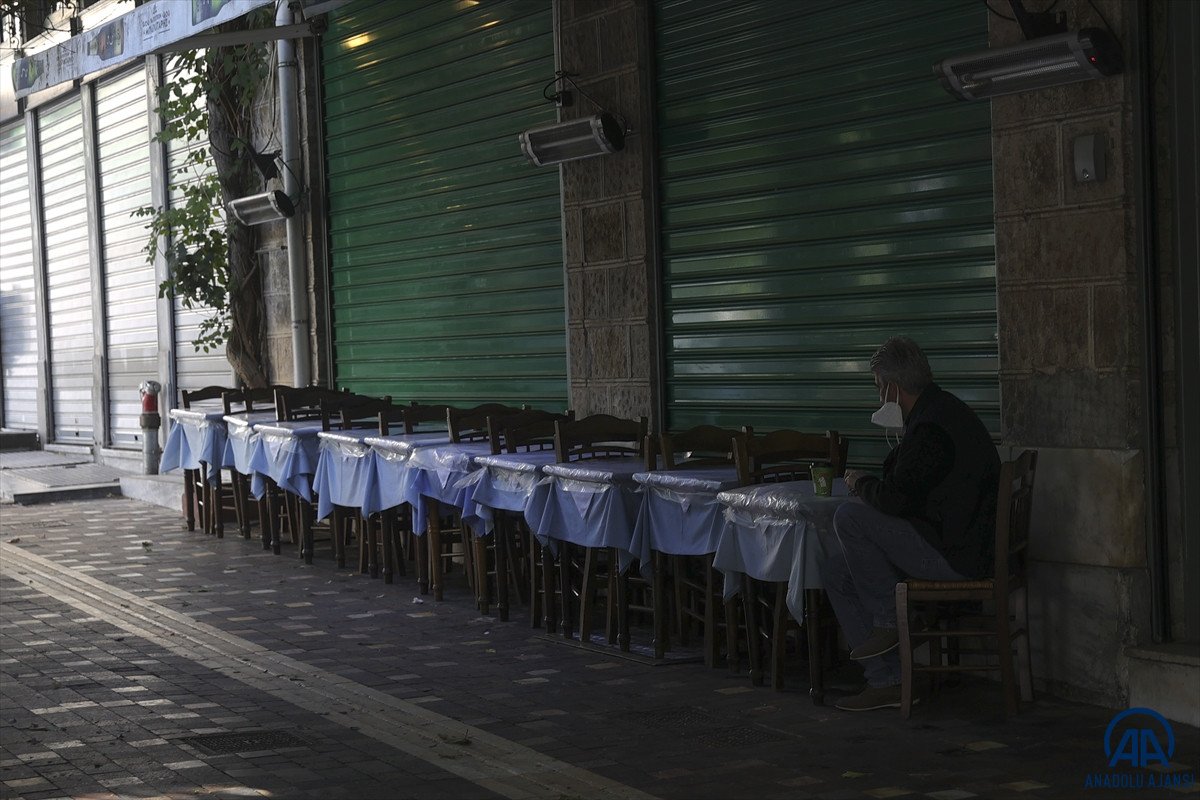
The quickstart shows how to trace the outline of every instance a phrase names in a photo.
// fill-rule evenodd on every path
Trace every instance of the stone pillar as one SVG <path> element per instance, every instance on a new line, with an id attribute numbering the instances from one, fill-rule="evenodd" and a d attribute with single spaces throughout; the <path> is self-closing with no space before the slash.
<path id="1" fill-rule="evenodd" d="M 1142 425 L 1138 230 L 1132 97 L 1134 67 L 1127 65 L 1124 75 L 998 98 L 992 102 L 998 304 L 1003 440 L 1015 450 L 1031 446 L 1040 450 L 1031 547 L 1033 557 L 1031 607 L 1036 676 L 1059 693 L 1105 704 L 1120 705 L 1127 695 L 1123 648 L 1140 638 L 1149 622 Z M 1102 182 L 1080 183 L 1073 176 L 1073 140 L 1088 133 L 1104 136 L 1108 175 Z M 1095 0 L 1095 5 L 1116 30 L 1128 61 L 1132 57 L 1131 4 L 1112 0 Z M 1106 26 L 1088 0 L 1067 0 L 1056 9 L 1066 12 L 1068 29 Z M 991 16 L 991 47 L 1021 41 L 1016 24 Z"/>
<path id="2" fill-rule="evenodd" d="M 649 416 L 657 429 L 656 373 L 657 281 L 653 277 L 653 156 L 650 134 L 654 116 L 649 100 L 648 12 L 645 0 L 556 0 L 558 63 L 599 106 L 628 120 L 632 132 L 620 153 L 562 164 L 562 186 L 565 244 L 570 406 L 581 416 L 603 412 L 622 417 Z M 561 110 L 563 120 L 591 115 L 599 111 L 581 92 L 572 90 L 573 104 Z"/>

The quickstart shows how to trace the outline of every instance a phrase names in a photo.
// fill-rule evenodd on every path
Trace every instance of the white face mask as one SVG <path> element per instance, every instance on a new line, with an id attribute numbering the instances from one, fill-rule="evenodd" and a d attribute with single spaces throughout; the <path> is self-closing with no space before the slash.
<path id="1" fill-rule="evenodd" d="M 898 402 L 899 398 L 899 391 L 897 386 L 896 393 L 896 400 L 887 401 L 887 387 L 885 387 L 883 404 L 871 417 L 871 421 L 875 424 L 888 429 L 900 429 L 904 427 L 904 421 L 903 412 Z"/>

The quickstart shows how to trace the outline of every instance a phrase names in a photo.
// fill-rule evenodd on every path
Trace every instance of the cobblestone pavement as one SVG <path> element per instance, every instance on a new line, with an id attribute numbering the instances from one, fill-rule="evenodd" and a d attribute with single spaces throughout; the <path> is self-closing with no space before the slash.
<path id="1" fill-rule="evenodd" d="M 182 530 L 177 514 L 133 501 L 113 499 L 0 509 L 0 796 L 7 798 L 223 797 L 324 798 L 755 798 L 995 798 L 1180 797 L 1198 790 L 1087 790 L 1087 775 L 1108 771 L 1102 740 L 1112 711 L 1042 696 L 1014 720 L 1005 721 L 997 687 L 975 682 L 948 689 L 906 722 L 894 710 L 848 715 L 809 703 L 798 666 L 786 692 L 750 686 L 747 677 L 693 663 L 652 664 L 539 636 L 517 609 L 507 624 L 478 614 L 454 579 L 442 603 L 419 597 L 411 577 L 390 585 L 335 566 L 324 543 L 312 567 L 235 536 L 219 540 Z M 1195 769 L 1200 738 L 1196 729 L 1178 724 L 1172 768 L 1141 774 L 1170 782 Z M 833 681 L 851 690 L 860 676 L 848 664 Z"/>

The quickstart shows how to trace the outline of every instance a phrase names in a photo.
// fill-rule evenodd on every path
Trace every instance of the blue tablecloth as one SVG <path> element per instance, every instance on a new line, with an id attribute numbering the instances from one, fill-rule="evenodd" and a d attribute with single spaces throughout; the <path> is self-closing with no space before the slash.
<path id="1" fill-rule="evenodd" d="M 641 497 L 632 475 L 645 470 L 641 458 L 629 458 L 584 460 L 565 464 L 548 464 L 542 467 L 544 478 L 536 484 L 524 512 L 526 521 L 540 543 L 556 551 L 556 542 L 563 541 L 587 547 L 602 548 L 611 547 L 617 549 L 620 569 L 624 571 L 638 555 L 630 550 Z"/>
<path id="2" fill-rule="evenodd" d="M 512 454 L 480 455 L 474 459 L 477 468 L 458 481 L 458 488 L 463 492 L 461 497 L 463 520 L 479 535 L 489 535 L 494 529 L 494 511 L 501 510 L 524 513 L 536 485 L 542 479 L 541 466 L 557 462 L 554 450 L 540 450 Z"/>
<path id="3" fill-rule="evenodd" d="M 728 598 L 739 591 L 743 574 L 762 581 L 787 583 L 786 603 L 795 620 L 804 620 L 804 591 L 810 588 L 821 588 L 819 569 L 821 532 L 832 530 L 833 515 L 839 505 L 846 502 L 861 502 L 849 496 L 843 479 L 835 479 L 833 497 L 815 497 L 811 481 L 797 481 L 751 486 L 723 491 L 716 496 L 724 507 L 725 520 L 714 558 L 714 566 L 725 574 L 725 594 Z"/>
<path id="4" fill-rule="evenodd" d="M 630 547 L 639 559 L 643 573 L 649 575 L 651 551 L 674 555 L 703 555 L 715 552 L 725 524 L 724 508 L 717 499 L 718 493 L 737 486 L 736 470 L 732 465 L 700 467 L 637 473 L 633 477 L 641 486 L 642 500 Z"/>
<path id="5" fill-rule="evenodd" d="M 449 434 L 445 432 L 398 434 L 386 436 L 370 436 L 365 439 L 365 444 L 371 448 L 374 473 L 374 484 L 362 508 L 364 516 L 409 503 L 413 505 L 415 516 L 420 505 L 420 488 L 414 484 L 418 474 L 409 468 L 409 461 L 417 447 L 439 444 L 449 444 Z M 414 517 L 414 531 L 423 533 L 425 529 L 423 523 L 417 531 L 417 522 Z"/>
<path id="6" fill-rule="evenodd" d="M 173 420 L 160 461 L 160 472 L 165 473 L 175 469 L 194 470 L 199 469 L 202 462 L 217 469 L 209 469 L 207 478 L 211 481 L 216 480 L 216 470 L 224 466 L 224 457 L 226 446 L 226 429 L 223 420 L 223 409 L 171 409 L 168 416 Z"/>
<path id="7" fill-rule="evenodd" d="M 255 423 L 254 430 L 258 438 L 250 460 L 250 467 L 252 471 L 252 491 L 256 497 L 261 497 L 265 487 L 263 476 L 270 477 L 281 488 L 311 502 L 313 498 L 312 484 L 319 458 L 319 446 L 317 434 L 321 431 L 321 423 L 312 421 Z"/>
<path id="8" fill-rule="evenodd" d="M 316 516 L 319 520 L 328 517 L 332 512 L 335 505 L 361 509 L 370 503 L 370 498 L 374 496 L 376 475 L 372 450 L 364 441 L 375 433 L 368 430 L 355 431 L 318 432 L 318 463 L 313 479 L 313 486 L 318 498 Z"/>

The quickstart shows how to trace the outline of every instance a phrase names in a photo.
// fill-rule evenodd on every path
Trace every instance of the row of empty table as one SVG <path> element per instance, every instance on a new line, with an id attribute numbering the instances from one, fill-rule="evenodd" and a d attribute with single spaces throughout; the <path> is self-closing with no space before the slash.
<path id="1" fill-rule="evenodd" d="M 439 506 L 452 506 L 475 536 L 491 536 L 500 512 L 520 513 L 540 545 L 553 551 L 564 542 L 591 548 L 613 548 L 622 570 L 635 567 L 648 577 L 652 552 L 681 556 L 713 555 L 713 566 L 725 576 L 725 595 L 740 591 L 743 577 L 787 584 L 787 605 L 795 620 L 805 620 L 805 590 L 820 587 L 817 565 L 823 532 L 830 530 L 836 506 L 849 501 L 842 481 L 835 481 L 834 497 L 815 497 L 810 480 L 739 487 L 733 466 L 717 465 L 670 470 L 647 470 L 644 462 L 634 457 L 557 463 L 552 450 L 495 455 L 485 442 L 451 443 L 446 432 L 381 436 L 369 430 L 325 431 L 315 422 L 279 422 L 260 414 L 226 416 L 216 412 L 176 410 L 161 469 L 206 469 L 210 480 L 219 480 L 220 468 L 228 467 L 250 477 L 251 493 L 260 498 L 270 482 L 307 503 L 315 503 L 317 520 L 327 517 L 340 505 L 365 517 L 407 504 L 412 510 L 412 531 L 422 536 L 436 521 Z"/>

